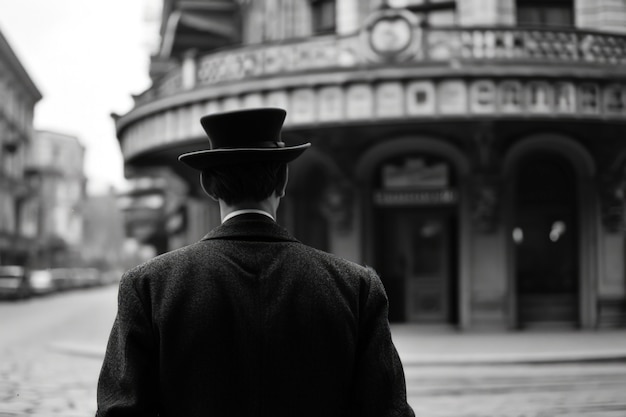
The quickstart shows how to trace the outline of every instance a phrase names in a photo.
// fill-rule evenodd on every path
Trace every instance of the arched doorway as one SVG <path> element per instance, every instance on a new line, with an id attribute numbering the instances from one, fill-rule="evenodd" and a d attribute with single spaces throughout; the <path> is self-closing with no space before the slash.
<path id="1" fill-rule="evenodd" d="M 416 135 L 387 138 L 369 149 L 361 156 L 355 170 L 356 177 L 359 183 L 362 211 L 362 238 L 363 263 L 371 265 L 379 272 L 389 299 L 389 319 L 393 322 L 410 322 L 466 326 L 469 318 L 467 289 L 469 280 L 468 200 L 465 196 L 467 191 L 463 181 L 469 174 L 470 164 L 461 150 L 441 139 Z M 412 314 L 407 302 L 412 300 L 407 277 L 411 274 L 417 275 L 434 270 L 443 271 L 447 285 L 439 287 L 425 305 L 431 303 L 429 308 L 443 313 L 420 315 L 417 307 Z M 386 164 L 394 165 L 397 172 L 412 170 L 411 166 L 422 164 L 433 169 L 433 176 L 440 176 L 439 182 L 431 180 L 431 190 L 408 187 L 407 191 L 386 189 L 382 176 Z M 426 251 L 418 251 L 421 257 L 428 251 L 439 254 L 438 261 L 422 268 L 414 256 L 415 248 L 427 246 Z M 448 179 L 443 181 L 435 166 L 444 164 Z"/>
<path id="2" fill-rule="evenodd" d="M 515 260 L 514 277 L 514 287 L 517 303 L 517 323 L 522 328 L 542 326 L 577 326 L 579 322 L 580 265 L 579 248 L 580 225 L 576 169 L 568 159 L 553 151 L 531 151 L 521 157 L 517 165 L 513 226 L 512 233 Z"/>
<path id="3" fill-rule="evenodd" d="M 389 299 L 389 319 L 393 322 L 405 322 L 429 324 L 455 324 L 458 320 L 458 252 L 458 195 L 456 174 L 451 163 L 439 156 L 425 152 L 415 152 L 389 157 L 381 161 L 373 172 L 373 217 L 375 228 L 376 263 Z"/>

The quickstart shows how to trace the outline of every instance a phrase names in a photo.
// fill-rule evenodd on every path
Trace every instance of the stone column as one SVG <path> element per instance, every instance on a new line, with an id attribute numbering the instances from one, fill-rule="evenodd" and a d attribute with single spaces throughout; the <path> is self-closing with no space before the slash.
<path id="1" fill-rule="evenodd" d="M 358 9 L 358 0 L 338 0 L 336 3 L 336 16 L 337 32 L 339 35 L 355 33 L 359 29 L 360 23 Z"/>
<path id="2" fill-rule="evenodd" d="M 194 49 L 185 52 L 183 59 L 182 66 L 182 87 L 186 90 L 194 88 L 196 84 L 196 78 L 197 70 L 196 57 L 197 51 Z"/>
<path id="3" fill-rule="evenodd" d="M 457 12 L 460 26 L 480 26 L 485 25 L 489 26 L 496 25 L 513 25 L 515 22 L 515 0 L 465 0 L 457 2 Z"/>

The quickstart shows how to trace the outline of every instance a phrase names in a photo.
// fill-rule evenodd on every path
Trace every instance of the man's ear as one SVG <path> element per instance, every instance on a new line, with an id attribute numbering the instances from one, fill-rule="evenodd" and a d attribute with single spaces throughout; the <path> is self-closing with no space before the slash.
<path id="1" fill-rule="evenodd" d="M 281 198 L 285 196 L 286 187 L 288 182 L 288 166 L 289 165 L 285 164 L 279 168 L 278 176 L 278 180 L 276 190 L 276 195 Z"/>
<path id="2" fill-rule="evenodd" d="M 219 201 L 217 197 L 210 193 L 208 187 L 207 187 L 211 180 L 210 177 L 206 171 L 202 171 L 200 175 L 200 183 L 201 187 L 206 194 L 212 199 L 215 201 Z"/>

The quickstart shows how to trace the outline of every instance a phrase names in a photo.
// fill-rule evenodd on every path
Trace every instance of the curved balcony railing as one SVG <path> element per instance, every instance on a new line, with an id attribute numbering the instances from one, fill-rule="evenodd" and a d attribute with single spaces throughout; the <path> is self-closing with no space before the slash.
<path id="1" fill-rule="evenodd" d="M 219 51 L 195 58 L 190 72 L 185 72 L 181 66 L 172 71 L 150 89 L 135 99 L 137 105 L 184 91 L 192 87 L 203 86 L 267 77 L 312 72 L 358 69 L 398 63 L 417 65 L 449 61 L 480 61 L 518 63 L 552 63 L 609 66 L 626 65 L 626 36 L 587 31 L 510 28 L 461 28 L 457 27 L 424 29 L 413 27 L 410 42 L 400 54 L 380 56 L 373 52 L 365 31 L 349 36 L 327 36 L 287 42 L 251 45 Z"/>
<path id="2" fill-rule="evenodd" d="M 254 45 L 224 50 L 186 60 L 143 94 L 135 98 L 137 106 L 127 114 L 117 119 L 116 124 L 125 161 L 159 149 L 165 149 L 204 135 L 198 121 L 203 114 L 245 107 L 276 106 L 289 110 L 284 126 L 294 128 L 317 124 L 358 123 L 382 120 L 485 117 L 494 118 L 562 118 L 626 123 L 626 36 L 603 34 L 598 32 L 537 30 L 510 28 L 432 28 L 425 30 L 412 25 L 400 38 L 405 43 L 388 53 L 374 48 L 390 38 L 370 39 L 371 30 L 344 37 L 328 36 L 284 43 Z"/>

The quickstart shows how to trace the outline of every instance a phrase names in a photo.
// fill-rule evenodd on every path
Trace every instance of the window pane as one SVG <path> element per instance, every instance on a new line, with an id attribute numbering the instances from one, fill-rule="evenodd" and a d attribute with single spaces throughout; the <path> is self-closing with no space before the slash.
<path id="1" fill-rule="evenodd" d="M 334 32 L 336 27 L 335 16 L 335 0 L 320 0 L 312 3 L 313 13 L 313 31 L 317 34 Z"/>
<path id="2" fill-rule="evenodd" d="M 574 8 L 574 4 L 572 0 L 551 0 L 547 1 L 527 0 L 517 0 L 517 19 L 518 25 L 563 27 L 571 27 L 574 23 L 573 15 Z"/>
<path id="3" fill-rule="evenodd" d="M 572 10 L 564 8 L 554 7 L 546 7 L 545 10 L 545 14 L 544 21 L 547 26 L 572 26 Z"/>

